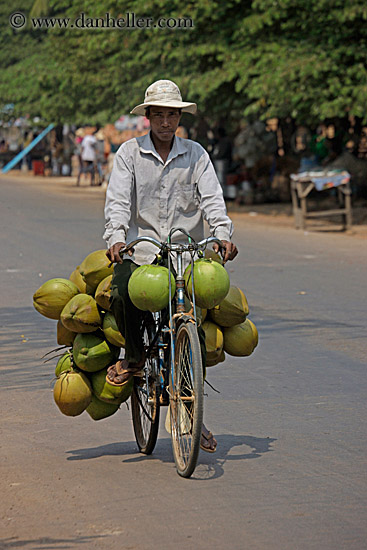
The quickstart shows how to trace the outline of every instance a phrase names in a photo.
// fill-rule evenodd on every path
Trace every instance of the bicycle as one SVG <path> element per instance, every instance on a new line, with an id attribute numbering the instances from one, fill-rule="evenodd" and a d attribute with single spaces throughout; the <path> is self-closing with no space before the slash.
<path id="1" fill-rule="evenodd" d="M 170 426 L 172 446 L 176 468 L 179 475 L 186 478 L 190 477 L 195 469 L 199 454 L 203 420 L 204 376 L 199 338 L 197 328 L 197 309 L 195 303 L 195 292 L 193 267 L 195 254 L 202 257 L 204 249 L 211 243 L 216 243 L 222 246 L 222 242 L 213 236 L 196 243 L 184 229 L 172 228 L 166 242 L 161 242 L 151 237 L 141 237 L 126 245 L 120 252 L 121 256 L 141 242 L 149 242 L 161 250 L 157 258 L 167 257 L 169 278 L 169 301 L 168 312 L 164 310 L 156 313 L 145 313 L 142 330 L 146 354 L 146 359 L 141 376 L 135 376 L 133 392 L 131 398 L 132 417 L 135 436 L 140 452 L 148 455 L 152 453 L 157 441 L 161 406 L 169 405 L 170 413 Z M 192 295 L 191 308 L 189 312 L 185 311 L 185 283 L 183 275 L 183 255 L 186 251 L 190 254 Z M 177 268 L 175 297 L 172 296 L 171 288 L 172 266 L 171 254 L 176 254 Z M 172 243 L 172 235 L 178 231 L 187 236 L 188 244 Z"/>

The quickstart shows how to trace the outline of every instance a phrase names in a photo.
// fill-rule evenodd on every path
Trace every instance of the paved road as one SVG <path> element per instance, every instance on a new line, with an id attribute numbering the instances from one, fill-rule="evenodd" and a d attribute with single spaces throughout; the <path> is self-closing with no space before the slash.
<path id="1" fill-rule="evenodd" d="M 260 342 L 255 354 L 245 360 L 229 357 L 224 365 L 210 369 L 209 381 L 222 392 L 219 396 L 208 389 L 206 420 L 219 439 L 216 455 L 200 454 L 200 463 L 193 478 L 185 481 L 176 475 L 168 436 L 162 427 L 154 456 L 148 458 L 138 455 L 127 408 L 107 420 L 95 423 L 85 414 L 73 419 L 62 416 L 54 404 L 52 394 L 54 363 L 43 363 L 40 356 L 56 346 L 56 322 L 43 318 L 32 307 L 31 295 L 47 278 L 68 276 L 88 252 L 103 247 L 103 199 L 99 191 L 73 189 L 64 185 L 52 187 L 0 179 L 2 258 L 0 271 L 1 333 L 1 450 L 0 549 L 171 549 L 177 547 L 208 549 L 336 550 L 366 548 L 366 296 L 367 241 L 339 234 L 301 233 L 289 228 L 259 225 L 235 215 L 236 239 L 242 254 L 229 266 L 232 283 L 244 288 L 250 305 L 250 317 L 259 328 Z"/>

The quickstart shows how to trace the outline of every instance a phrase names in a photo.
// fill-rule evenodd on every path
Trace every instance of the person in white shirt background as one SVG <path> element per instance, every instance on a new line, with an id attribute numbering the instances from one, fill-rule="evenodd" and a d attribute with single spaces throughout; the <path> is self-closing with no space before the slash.
<path id="1" fill-rule="evenodd" d="M 95 172 L 97 156 L 96 153 L 97 139 L 93 134 L 88 132 L 84 137 L 81 143 L 81 156 L 83 167 L 78 176 L 77 185 L 79 185 L 81 173 L 90 174 L 90 186 L 94 185 L 95 177 Z"/>

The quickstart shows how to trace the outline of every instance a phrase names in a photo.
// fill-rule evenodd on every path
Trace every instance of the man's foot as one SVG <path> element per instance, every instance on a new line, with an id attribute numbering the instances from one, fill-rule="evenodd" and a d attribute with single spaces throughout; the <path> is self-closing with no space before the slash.
<path id="1" fill-rule="evenodd" d="M 206 428 L 204 424 L 203 423 L 202 429 L 202 433 L 200 446 L 202 450 L 212 453 L 216 452 L 217 442 L 212 433 Z"/>
<path id="2" fill-rule="evenodd" d="M 138 363 L 130 363 L 124 359 L 123 360 L 117 361 L 117 363 L 111 366 L 107 370 L 107 374 L 106 379 L 109 383 L 120 386 L 124 384 L 134 376 L 138 375 L 141 371 L 145 363 L 145 360 L 143 360 Z"/>

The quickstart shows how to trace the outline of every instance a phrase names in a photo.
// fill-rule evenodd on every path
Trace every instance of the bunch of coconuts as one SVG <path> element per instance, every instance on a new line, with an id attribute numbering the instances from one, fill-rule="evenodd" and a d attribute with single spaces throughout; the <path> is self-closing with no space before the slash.
<path id="1" fill-rule="evenodd" d="M 229 275 L 223 266 L 221 257 L 213 251 L 206 249 L 205 256 L 194 262 L 194 292 L 198 323 L 202 324 L 206 337 L 207 358 L 206 366 L 212 366 L 224 361 L 226 352 L 230 355 L 242 357 L 251 355 L 258 343 L 258 334 L 255 325 L 247 317 L 249 309 L 246 297 L 241 289 L 230 285 Z M 144 265 L 135 269 L 129 281 L 128 290 L 131 301 L 137 308 L 154 312 L 162 309 L 168 305 L 169 297 L 169 277 L 167 268 L 159 265 Z M 184 274 L 186 297 L 186 310 L 190 311 L 192 296 L 192 274 L 190 264 L 186 269 Z M 175 291 L 175 281 L 171 276 L 171 296 Z"/>
<path id="2" fill-rule="evenodd" d="M 241 289 L 235 286 L 231 286 L 228 275 L 226 280 L 220 268 L 227 274 L 221 265 L 223 259 L 217 254 L 207 249 L 204 258 L 195 262 L 194 273 L 196 303 L 202 308 L 202 327 L 205 333 L 207 354 L 206 363 L 207 367 L 215 366 L 225 360 L 225 354 L 238 357 L 245 357 L 251 355 L 258 344 L 258 332 L 254 323 L 248 318 L 249 308 L 245 294 Z M 191 279 L 191 272 L 187 268 L 185 274 L 186 292 L 191 295 L 190 283 Z M 206 282 L 209 282 L 210 294 L 207 290 Z M 221 278 L 216 274 L 221 273 Z"/>
<path id="3" fill-rule="evenodd" d="M 88 255 L 71 274 L 69 279 L 57 278 L 45 282 L 33 295 L 33 305 L 38 312 L 49 318 L 57 320 L 57 343 L 68 348 L 59 360 L 55 370 L 57 380 L 54 387 L 54 399 L 61 412 L 68 416 L 77 416 L 86 410 L 93 420 L 100 420 L 114 414 L 123 402 L 130 397 L 133 387 L 132 379 L 122 386 L 115 386 L 106 380 L 107 368 L 117 360 L 125 343 L 124 337 L 119 331 L 114 317 L 110 309 L 110 293 L 113 269 L 104 250 L 98 250 Z M 202 324 L 206 336 L 207 366 L 213 366 L 225 360 L 225 353 L 234 356 L 250 356 L 259 342 L 256 326 L 247 317 L 249 310 L 247 300 L 242 290 L 230 284 L 228 272 L 224 269 L 220 255 L 206 249 L 205 256 L 194 263 L 194 283 L 198 322 Z M 139 310 L 159 311 L 168 305 L 169 295 L 169 280 L 167 267 L 159 266 L 141 266 L 135 269 L 129 282 L 129 296 Z M 184 276 L 188 311 L 191 307 L 192 291 L 191 267 L 187 266 Z M 175 281 L 171 276 L 171 294 L 175 292 Z"/>
<path id="4" fill-rule="evenodd" d="M 125 343 L 124 339 L 119 331 L 109 305 L 110 290 L 113 270 L 104 250 L 98 250 L 88 255 L 83 261 L 71 274 L 69 279 L 57 278 L 45 282 L 33 295 L 33 305 L 38 312 L 49 318 L 57 320 L 57 344 L 69 348 L 60 358 L 56 366 L 55 373 L 57 380 L 54 387 L 54 399 L 61 412 L 68 416 L 77 416 L 86 410 L 93 420 L 100 420 L 114 414 L 123 402 L 131 396 L 133 384 L 132 380 L 121 386 L 115 386 L 106 382 L 107 367 L 116 362 Z"/>

